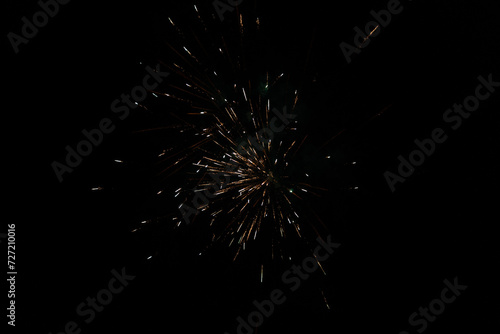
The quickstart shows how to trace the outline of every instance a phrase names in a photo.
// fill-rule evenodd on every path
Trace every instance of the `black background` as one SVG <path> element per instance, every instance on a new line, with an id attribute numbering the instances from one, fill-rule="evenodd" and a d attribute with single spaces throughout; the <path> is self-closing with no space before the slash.
<path id="1" fill-rule="evenodd" d="M 500 82 L 498 8 L 495 1 L 404 1 L 404 10 L 347 65 L 338 44 L 343 41 L 352 44 L 355 26 L 363 27 L 370 19 L 369 11 L 385 8 L 386 1 L 305 2 L 244 0 L 242 10 L 256 9 L 269 24 L 272 60 L 289 68 L 312 43 L 309 72 L 315 75 L 318 132 L 350 128 L 348 156 L 359 163 L 353 168 L 361 191 L 335 204 L 325 202 L 322 212 L 332 230 L 342 230 L 333 238 L 343 246 L 326 262 L 327 280 L 318 272 L 295 293 L 258 329 L 258 333 L 282 332 L 343 333 L 383 332 L 396 333 L 409 328 L 408 316 L 440 295 L 444 280 L 456 277 L 469 288 L 426 329 L 427 333 L 493 333 L 498 331 L 498 249 L 497 242 L 499 171 L 498 90 L 456 131 L 448 130 L 449 138 L 407 181 L 391 193 L 382 175 L 387 170 L 396 171 L 399 157 L 414 150 L 413 139 L 428 137 L 433 128 L 445 126 L 442 120 L 443 111 L 474 93 L 478 76 L 491 74 Z M 120 159 L 129 145 L 134 116 L 124 122 L 61 184 L 51 169 L 51 162 L 64 159 L 64 147 L 81 141 L 81 129 L 93 127 L 103 118 L 111 115 L 109 104 L 117 97 L 141 82 L 145 64 L 155 64 L 155 46 L 170 38 L 167 33 L 168 15 L 180 20 L 188 5 L 149 1 L 111 3 L 73 1 L 61 7 L 58 15 L 15 55 L 6 37 L 3 41 L 6 70 L 3 103 L 4 164 L 5 222 L 17 224 L 17 328 L 20 332 L 59 333 L 71 319 L 81 325 L 82 333 L 128 332 L 151 333 L 180 331 L 185 332 L 236 333 L 236 316 L 246 317 L 254 299 L 264 299 L 277 284 L 259 285 L 258 272 L 241 264 L 232 265 L 216 257 L 196 258 L 197 241 L 190 241 L 190 231 L 161 233 L 154 229 L 138 234 L 129 233 L 136 222 L 153 215 L 150 195 L 125 186 L 119 191 L 92 192 L 89 188 L 109 183 L 136 184 L 125 171 L 116 171 L 113 159 Z M 112 270 L 124 268 L 137 278 L 87 326 L 75 312 L 76 306 L 108 285 Z M 39 9 L 35 1 L 7 1 L 5 37 L 9 31 L 20 33 L 22 16 L 30 16 Z M 391 105 L 383 115 L 365 126 L 364 119 Z M 320 282 L 332 308 L 327 310 L 317 289 Z M 337 124 L 339 113 L 347 114 L 344 124 Z M 234 24 L 234 12 L 223 24 Z M 210 10 L 210 0 L 202 8 Z"/>

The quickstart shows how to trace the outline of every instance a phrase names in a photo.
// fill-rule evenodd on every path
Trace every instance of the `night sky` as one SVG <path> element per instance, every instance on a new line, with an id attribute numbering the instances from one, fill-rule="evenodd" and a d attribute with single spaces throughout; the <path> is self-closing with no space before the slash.
<path id="1" fill-rule="evenodd" d="M 110 102 L 140 83 L 148 65 L 171 61 L 163 50 L 175 37 L 170 34 L 168 16 L 180 22 L 192 20 L 192 3 L 148 0 L 105 4 L 73 1 L 60 7 L 59 11 L 16 55 L 8 38 L 4 37 L 5 93 L 3 98 L 4 126 L 6 215 L 1 232 L 5 233 L 7 223 L 17 223 L 17 315 L 15 332 L 58 333 L 72 320 L 83 333 L 162 333 L 174 332 L 237 333 L 238 319 L 256 310 L 251 301 L 267 299 L 274 288 L 286 291 L 286 301 L 254 332 L 259 333 L 416 333 L 408 321 L 409 316 L 440 296 L 446 279 L 468 286 L 426 329 L 424 333 L 496 333 L 499 327 L 499 252 L 497 232 L 500 177 L 499 87 L 454 131 L 442 120 L 445 111 L 474 93 L 480 76 L 500 82 L 498 6 L 494 1 L 401 1 L 403 8 L 348 64 L 339 46 L 342 41 L 352 45 L 356 26 L 363 30 L 372 10 L 386 9 L 389 1 L 306 2 L 243 0 L 238 10 L 244 15 L 259 15 L 267 35 L 258 52 L 265 50 L 262 64 L 275 72 L 294 72 L 296 80 L 306 82 L 305 95 L 310 113 L 303 116 L 303 131 L 310 134 L 314 148 L 345 128 L 345 132 L 329 144 L 325 152 L 341 157 L 327 165 L 305 159 L 318 184 L 333 190 L 312 204 L 340 247 L 322 264 L 328 276 L 316 271 L 293 293 L 280 277 L 291 265 L 279 263 L 267 271 L 261 284 L 256 251 L 234 262 L 227 249 L 218 244 L 202 256 L 197 255 L 206 243 L 204 221 L 174 230 L 162 219 L 132 234 L 141 221 L 166 216 L 177 210 L 177 201 L 168 195 L 158 196 L 154 173 L 136 160 L 146 159 L 163 144 L 157 140 L 176 141 L 175 137 L 142 137 L 131 134 L 140 127 L 154 125 L 155 117 L 135 112 L 121 122 L 110 110 Z M 81 130 L 95 128 L 106 116 L 113 120 L 117 128 L 60 183 L 51 167 L 52 161 L 64 161 L 66 145 L 74 146 L 83 138 Z M 387 170 L 397 174 L 399 154 L 406 158 L 416 147 L 413 140 L 429 138 L 434 128 L 444 128 L 448 138 L 392 193 L 383 175 Z M 122 268 L 134 278 L 89 324 L 77 312 L 78 305 L 97 295 Z M 11 31 L 20 34 L 23 15 L 29 18 L 40 9 L 36 1 L 7 1 L 4 36 Z M 215 26 L 226 35 L 238 34 L 236 11 L 226 13 L 224 22 Z M 201 12 L 216 15 L 210 1 L 197 2 Z M 297 262 L 309 255 L 297 249 Z M 347 186 L 358 186 L 357 191 L 346 191 Z M 325 307 L 322 290 L 330 308 Z"/>

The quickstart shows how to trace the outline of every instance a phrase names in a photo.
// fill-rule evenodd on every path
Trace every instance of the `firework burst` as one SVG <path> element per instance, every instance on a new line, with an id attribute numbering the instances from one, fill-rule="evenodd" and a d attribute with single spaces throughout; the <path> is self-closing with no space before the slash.
<path id="1" fill-rule="evenodd" d="M 235 259 L 250 240 L 255 240 L 262 230 L 270 231 L 273 248 L 279 249 L 280 240 L 292 234 L 301 239 L 304 219 L 300 203 L 311 197 L 319 196 L 325 189 L 311 185 L 308 180 L 309 174 L 294 163 L 294 159 L 307 139 L 308 135 L 298 131 L 300 116 L 306 107 L 300 102 L 300 87 L 293 83 L 293 75 L 282 69 L 275 73 L 268 68 L 262 33 L 262 18 L 256 17 L 247 20 L 241 13 L 231 29 L 219 34 L 211 32 L 218 24 L 214 18 L 204 19 L 197 6 L 193 6 L 191 13 L 196 24 L 186 28 L 177 23 L 175 18 L 168 17 L 171 33 L 177 37 L 166 45 L 163 65 L 172 74 L 168 85 L 150 93 L 169 102 L 156 102 L 156 111 L 169 114 L 170 124 L 140 131 L 140 132 L 163 131 L 176 132 L 176 144 L 160 153 L 158 178 L 163 191 L 163 184 L 183 170 L 189 176 L 184 184 L 175 190 L 175 197 L 182 201 L 179 207 L 179 215 L 174 220 L 177 226 L 202 220 L 199 216 L 205 216 L 213 230 L 212 242 L 224 242 L 231 247 L 236 247 Z M 164 103 L 169 105 L 168 113 Z"/>

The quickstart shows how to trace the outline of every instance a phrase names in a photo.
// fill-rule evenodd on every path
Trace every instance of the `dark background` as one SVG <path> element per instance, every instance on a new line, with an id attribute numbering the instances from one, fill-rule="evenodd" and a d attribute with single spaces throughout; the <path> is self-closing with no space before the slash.
<path id="1" fill-rule="evenodd" d="M 495 1 L 404 1 L 404 10 L 348 65 L 339 49 L 339 42 L 352 43 L 355 25 L 363 28 L 371 11 L 386 8 L 387 1 L 301 2 L 244 0 L 241 11 L 257 11 L 269 25 L 270 57 L 279 66 L 291 68 L 312 44 L 307 72 L 316 78 L 314 100 L 318 132 L 333 133 L 345 127 L 349 132 L 339 143 L 345 150 L 346 159 L 359 162 L 350 170 L 360 190 L 343 198 L 319 203 L 323 217 L 342 248 L 325 263 L 326 279 L 318 272 L 296 292 L 258 329 L 258 333 L 282 332 L 343 333 L 381 332 L 396 333 L 409 328 L 408 316 L 440 295 L 444 280 L 456 277 L 469 288 L 428 327 L 426 333 L 493 333 L 498 331 L 498 234 L 494 232 L 498 223 L 499 155 L 499 134 L 498 91 L 456 131 L 446 130 L 450 137 L 407 181 L 391 193 L 382 175 L 387 170 L 396 171 L 400 153 L 406 157 L 414 148 L 413 139 L 428 138 L 433 128 L 444 126 L 442 112 L 474 92 L 479 74 L 500 81 L 498 7 Z M 153 197 L 127 169 L 118 167 L 112 161 L 121 158 L 134 143 L 128 133 L 134 126 L 134 115 L 125 121 L 60 184 L 51 169 L 51 161 L 64 159 L 64 146 L 77 144 L 84 128 L 95 127 L 102 118 L 111 116 L 109 105 L 117 97 L 141 82 L 145 64 L 156 64 L 158 45 L 171 37 L 167 34 L 168 15 L 181 20 L 188 5 L 149 1 L 107 3 L 74 1 L 61 7 L 59 13 L 15 56 L 7 39 L 3 38 L 5 75 L 3 106 L 4 124 L 5 204 L 5 222 L 17 224 L 17 328 L 18 332 L 59 333 L 70 319 L 81 325 L 82 333 L 128 332 L 153 333 L 173 331 L 236 332 L 236 317 L 253 311 L 252 300 L 266 298 L 271 290 L 281 286 L 278 278 L 261 285 L 256 269 L 241 263 L 232 264 L 216 253 L 198 258 L 199 239 L 191 228 L 176 233 L 159 224 L 139 233 L 129 233 L 142 220 L 162 213 Z M 75 312 L 76 306 L 108 285 L 112 269 L 124 268 L 137 278 L 87 326 Z M 21 31 L 21 18 L 40 10 L 35 1 L 7 1 L 3 11 L 7 23 L 4 33 Z M 98 193 L 89 188 L 102 185 L 121 185 Z M 332 309 L 327 310 L 317 287 L 321 286 Z M 370 122 L 365 121 L 389 105 L 386 113 Z M 228 12 L 224 24 L 229 28 L 236 18 Z M 211 10 L 210 1 L 199 6 Z"/>

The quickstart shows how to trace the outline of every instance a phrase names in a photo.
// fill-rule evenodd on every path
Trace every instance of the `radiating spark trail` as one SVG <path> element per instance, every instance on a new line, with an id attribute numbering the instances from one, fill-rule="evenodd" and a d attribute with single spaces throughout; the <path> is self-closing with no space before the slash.
<path id="1" fill-rule="evenodd" d="M 365 37 L 360 45 L 358 45 L 358 48 L 362 48 L 363 44 L 365 44 L 368 39 L 373 35 L 373 33 L 379 29 L 379 25 L 378 25 Z"/>

